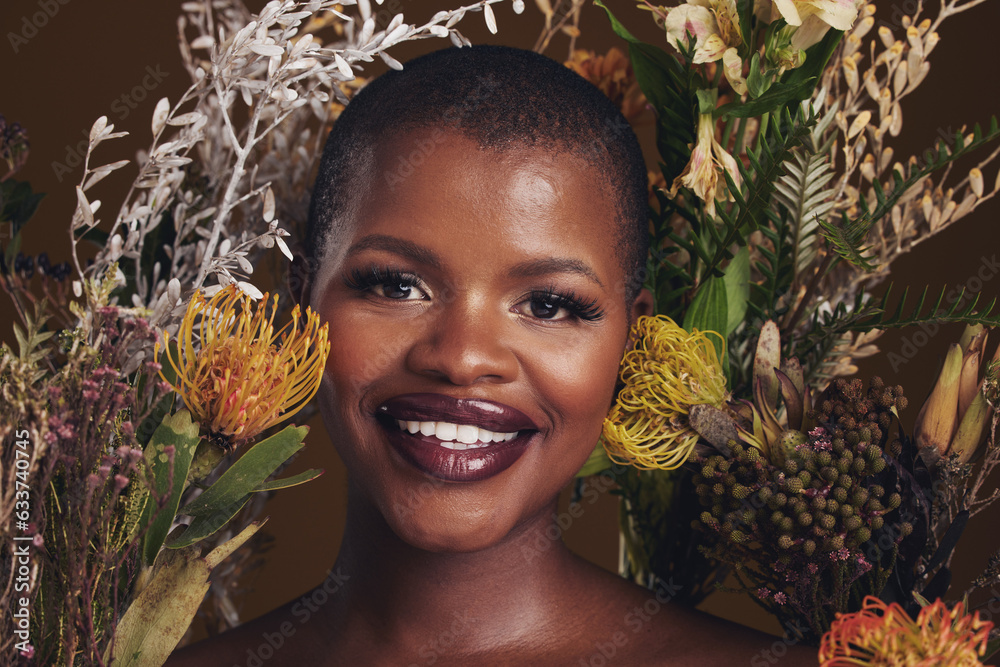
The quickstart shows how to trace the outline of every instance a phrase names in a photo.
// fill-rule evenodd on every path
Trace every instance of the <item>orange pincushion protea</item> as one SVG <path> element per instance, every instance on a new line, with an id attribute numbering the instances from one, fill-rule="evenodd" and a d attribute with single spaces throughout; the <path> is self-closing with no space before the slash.
<path id="1" fill-rule="evenodd" d="M 916 621 L 912 620 L 898 603 L 888 605 L 876 597 L 869 596 L 864 599 L 862 610 L 849 614 L 840 614 L 822 640 L 819 655 L 821 667 L 845 667 L 851 665 L 862 665 L 876 667 L 979 667 L 983 663 L 978 659 L 985 654 L 988 635 L 993 626 L 992 622 L 980 620 L 978 613 L 966 615 L 961 602 L 950 610 L 940 599 L 921 610 Z"/>
<path id="2" fill-rule="evenodd" d="M 165 334 L 166 357 L 176 374 L 176 381 L 170 384 L 182 397 L 187 408 L 212 438 L 231 449 L 244 444 L 266 429 L 300 410 L 318 390 L 330 346 L 327 324 L 319 325 L 319 315 L 307 308 L 304 324 L 298 306 L 292 311 L 292 321 L 276 332 L 273 323 L 278 297 L 274 296 L 271 312 L 266 315 L 268 294 L 256 305 L 233 284 L 206 300 L 201 292 L 194 293 L 177 335 L 177 346 L 168 346 L 169 336 Z"/>
<path id="3" fill-rule="evenodd" d="M 599 55 L 592 51 L 580 49 L 574 51 L 565 65 L 579 74 L 596 86 L 613 102 L 618 106 L 622 114 L 628 121 L 633 122 L 644 113 L 647 101 L 636 80 L 629 58 L 619 49 L 613 47 L 604 55 Z"/>

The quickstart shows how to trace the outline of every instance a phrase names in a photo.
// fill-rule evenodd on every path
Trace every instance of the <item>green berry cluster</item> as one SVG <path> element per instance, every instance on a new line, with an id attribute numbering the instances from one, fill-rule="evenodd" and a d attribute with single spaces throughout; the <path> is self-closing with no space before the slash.
<path id="1" fill-rule="evenodd" d="M 835 552 L 843 559 L 845 547 L 850 553 L 860 554 L 859 547 L 884 525 L 884 514 L 897 508 L 902 500 L 896 490 L 887 490 L 877 482 L 887 465 L 886 454 L 895 455 L 899 442 L 894 442 L 887 453 L 883 448 L 894 408 L 906 406 L 899 387 L 887 387 L 876 377 L 865 393 L 859 381 L 839 380 L 823 395 L 812 416 L 821 426 L 806 434 L 799 431 L 786 431 L 771 449 L 783 452 L 780 463 L 767 459 L 757 447 L 731 441 L 731 456 L 715 455 L 700 459 L 701 471 L 695 476 L 696 490 L 704 509 L 699 522 L 732 546 L 752 546 L 758 553 L 788 565 L 798 553 L 808 558 Z M 901 526 L 901 534 L 908 534 L 912 527 Z"/>

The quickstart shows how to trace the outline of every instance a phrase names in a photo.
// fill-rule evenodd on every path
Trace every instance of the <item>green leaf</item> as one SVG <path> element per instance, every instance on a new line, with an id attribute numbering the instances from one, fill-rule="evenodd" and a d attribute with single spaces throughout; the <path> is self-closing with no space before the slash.
<path id="1" fill-rule="evenodd" d="M 746 314 L 750 291 L 750 272 L 749 251 L 748 247 L 742 247 L 737 252 L 724 271 L 723 280 L 725 287 L 727 319 L 724 335 L 728 337 L 743 320 Z"/>
<path id="2" fill-rule="evenodd" d="M 604 9 L 607 14 L 612 25 L 613 31 L 620 37 L 631 43 L 639 44 L 643 43 L 633 35 L 618 20 L 607 6 L 600 0 L 594 0 L 594 5 Z"/>
<path id="3" fill-rule="evenodd" d="M 598 474 L 611 467 L 612 463 L 605 450 L 602 440 L 599 440 L 586 461 L 580 470 L 576 473 L 576 477 L 580 478 Z"/>
<path id="4" fill-rule="evenodd" d="M 211 486 L 181 510 L 182 515 L 203 516 L 213 514 L 220 510 L 229 508 L 263 484 L 268 477 L 303 446 L 303 440 L 308 431 L 306 426 L 289 426 L 278 433 L 256 444 L 239 459 Z"/>
<path id="5" fill-rule="evenodd" d="M 311 469 L 296 475 L 264 483 L 255 488 L 253 492 L 262 492 L 294 487 L 316 479 L 325 472 L 321 469 Z"/>
<path id="6" fill-rule="evenodd" d="M 718 90 L 714 88 L 710 90 L 700 89 L 696 90 L 696 97 L 698 104 L 698 110 L 699 114 L 708 114 L 713 112 L 717 104 Z"/>
<path id="7" fill-rule="evenodd" d="M 153 434 L 144 451 L 144 460 L 154 479 L 154 492 L 147 498 L 140 525 L 151 525 L 144 538 L 143 552 L 144 562 L 148 565 L 152 565 L 166 537 L 176 513 L 195 451 L 200 441 L 198 424 L 192 421 L 190 413 L 185 409 L 165 418 Z M 174 447 L 172 460 L 166 451 L 166 447 Z M 157 507 L 157 496 L 166 500 L 161 506 Z"/>
<path id="8" fill-rule="evenodd" d="M 142 667 L 163 664 L 187 630 L 199 608 L 210 585 L 209 577 L 216 566 L 252 537 L 263 526 L 264 521 L 252 523 L 236 536 L 203 557 L 194 550 L 168 551 L 157 565 L 149 584 L 139 594 L 122 617 L 116 628 L 114 643 L 109 646 L 105 661 L 110 661 L 112 667 Z"/>
<path id="9" fill-rule="evenodd" d="M 728 321 L 726 283 L 722 277 L 711 276 L 702 283 L 684 317 L 683 326 L 686 330 L 713 331 L 718 333 L 722 340 L 711 337 L 714 345 L 720 357 L 724 354 L 724 340 Z"/>
<path id="10" fill-rule="evenodd" d="M 2 202 L 2 210 L 0 210 L 0 221 L 12 223 L 14 235 L 18 233 L 35 213 L 41 200 L 45 197 L 45 193 L 34 193 L 29 183 L 24 181 L 11 180 L 0 182 L 0 202 Z"/>
<path id="11" fill-rule="evenodd" d="M 247 494 L 227 506 L 218 508 L 214 511 L 200 515 L 194 517 L 191 523 L 178 535 L 168 540 L 165 546 L 169 549 L 177 549 L 188 547 L 213 534 L 227 524 L 246 504 L 251 499 L 251 494 Z"/>
<path id="12" fill-rule="evenodd" d="M 826 34 L 821 41 L 806 50 L 806 60 L 800 67 L 789 71 L 782 78 L 782 84 L 796 84 L 810 80 L 818 82 L 829 60 L 839 44 L 843 36 L 843 32 L 831 29 Z M 811 87 L 806 96 L 798 99 L 804 99 L 812 95 Z"/>
<path id="13" fill-rule="evenodd" d="M 793 83 L 775 83 L 768 90 L 755 100 L 744 102 L 735 101 L 718 107 L 715 111 L 715 118 L 744 117 L 756 117 L 776 110 L 792 101 L 803 99 L 811 93 L 816 83 L 817 78 L 812 78 Z"/>

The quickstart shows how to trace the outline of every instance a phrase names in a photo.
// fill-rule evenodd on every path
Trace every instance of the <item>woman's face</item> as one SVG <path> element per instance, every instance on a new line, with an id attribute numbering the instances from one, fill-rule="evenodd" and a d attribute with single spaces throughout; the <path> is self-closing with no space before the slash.
<path id="1" fill-rule="evenodd" d="M 473 551 L 496 543 L 518 526 L 540 515 L 587 458 L 598 438 L 610 403 L 631 317 L 648 309 L 648 294 L 641 295 L 631 312 L 626 312 L 623 271 L 615 252 L 619 237 L 615 208 L 596 169 L 576 157 L 526 147 L 498 153 L 481 151 L 471 139 L 437 130 L 407 133 L 379 150 L 371 182 L 356 217 L 337 233 L 337 247 L 328 251 L 312 294 L 312 305 L 330 325 L 331 350 L 319 396 L 325 422 L 359 492 L 379 510 L 396 534 L 414 546 L 435 551 Z"/>

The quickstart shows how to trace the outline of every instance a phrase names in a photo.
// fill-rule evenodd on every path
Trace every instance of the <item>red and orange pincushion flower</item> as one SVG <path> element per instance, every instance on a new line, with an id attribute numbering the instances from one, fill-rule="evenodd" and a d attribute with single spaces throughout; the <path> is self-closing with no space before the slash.
<path id="1" fill-rule="evenodd" d="M 980 667 L 982 663 L 979 658 L 985 654 L 988 635 L 993 626 L 991 622 L 980 619 L 978 613 L 966 615 L 961 602 L 950 610 L 940 599 L 922 609 L 914 622 L 898 603 L 888 604 L 877 598 L 869 596 L 864 599 L 862 610 L 854 613 L 839 615 L 822 639 L 819 656 L 821 667 L 846 667 L 852 665 L 879 667 Z"/>

